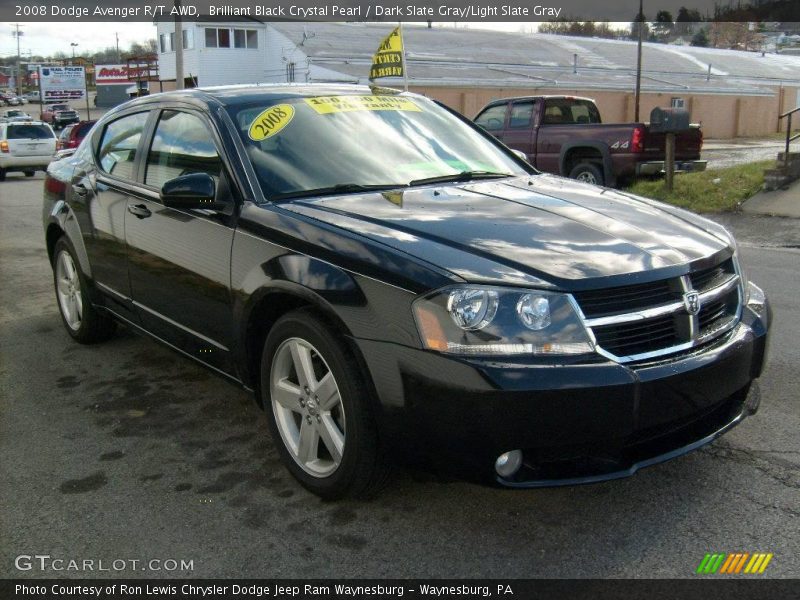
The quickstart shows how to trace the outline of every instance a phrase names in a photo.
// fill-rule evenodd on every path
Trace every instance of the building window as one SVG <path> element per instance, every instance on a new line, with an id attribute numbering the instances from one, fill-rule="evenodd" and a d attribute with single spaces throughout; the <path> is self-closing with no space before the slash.
<path id="1" fill-rule="evenodd" d="M 194 49 L 193 30 L 191 29 L 183 29 L 182 32 L 183 49 L 185 50 Z"/>
<path id="2" fill-rule="evenodd" d="M 256 30 L 252 30 L 234 29 L 234 48 L 244 48 L 253 49 L 258 47 L 258 39 Z"/>
<path id="3" fill-rule="evenodd" d="M 234 29 L 222 28 L 205 28 L 205 46 L 208 48 L 219 48 L 258 49 L 258 34 L 257 30 Z M 233 37 L 233 45 L 231 45 L 231 32 Z"/>
<path id="4" fill-rule="evenodd" d="M 159 44 L 161 53 L 165 53 L 173 51 L 172 41 L 174 37 L 174 33 L 172 34 L 159 34 Z"/>
<path id="5" fill-rule="evenodd" d="M 230 33 L 230 29 L 217 29 L 218 37 L 218 48 L 230 48 L 231 46 Z"/>
<path id="6" fill-rule="evenodd" d="M 682 109 L 685 108 L 685 102 L 684 98 L 676 97 L 672 97 L 671 100 L 670 106 L 673 108 L 678 108 Z"/>
<path id="7" fill-rule="evenodd" d="M 292 83 L 290 82 L 295 82 L 295 62 L 288 62 L 286 66 L 286 81 Z"/>
<path id="8" fill-rule="evenodd" d="M 175 32 L 174 31 L 169 34 L 169 41 L 170 51 L 175 50 L 176 48 Z"/>

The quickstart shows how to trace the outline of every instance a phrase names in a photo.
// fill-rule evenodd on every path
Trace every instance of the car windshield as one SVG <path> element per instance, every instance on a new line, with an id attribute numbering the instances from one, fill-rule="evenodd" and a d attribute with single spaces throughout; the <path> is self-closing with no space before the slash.
<path id="1" fill-rule="evenodd" d="M 55 104 L 50 107 L 52 111 L 69 110 L 71 110 L 70 109 L 69 105 L 65 104 Z"/>
<path id="2" fill-rule="evenodd" d="M 267 103 L 232 106 L 228 108 L 241 136 L 267 199 L 279 199 L 299 196 L 306 192 L 341 192 L 412 185 L 439 181 L 526 174 L 517 162 L 471 127 L 431 101 L 422 98 L 391 95 L 353 95 L 285 99 Z"/>
<path id="3" fill-rule="evenodd" d="M 52 138 L 55 136 L 47 125 L 38 124 L 21 124 L 17 125 L 8 125 L 7 138 L 10 139 L 45 139 Z"/>

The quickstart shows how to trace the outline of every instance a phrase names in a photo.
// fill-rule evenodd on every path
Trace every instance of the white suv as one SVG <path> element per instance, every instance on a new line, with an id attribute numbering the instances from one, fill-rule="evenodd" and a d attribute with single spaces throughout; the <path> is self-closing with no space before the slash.
<path id="1" fill-rule="evenodd" d="M 16 122 L 0 123 L 0 181 L 4 181 L 7 171 L 23 171 L 27 177 L 32 177 L 37 169 L 45 170 L 52 159 L 56 149 L 56 137 L 52 129 L 48 124 L 38 121 Z"/>

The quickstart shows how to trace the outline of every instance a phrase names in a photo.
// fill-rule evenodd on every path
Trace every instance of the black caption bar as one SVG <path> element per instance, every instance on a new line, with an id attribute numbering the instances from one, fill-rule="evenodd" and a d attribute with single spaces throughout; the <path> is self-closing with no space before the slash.
<path id="1" fill-rule="evenodd" d="M 638 0 L 608 0 L 604 3 L 592 0 L 273 0 L 161 0 L 142 2 L 138 0 L 0 0 L 0 20 L 9 22 L 84 21 L 150 21 L 180 17 L 185 20 L 232 19 L 335 21 L 479 22 L 484 21 L 526 22 L 555 20 L 632 22 L 638 12 Z M 800 3 L 796 0 L 739 0 L 732 2 L 725 0 L 660 0 L 656 3 L 646 1 L 645 19 L 654 20 L 656 11 L 666 10 L 676 15 L 682 6 L 691 10 L 703 20 L 800 22 Z"/>
<path id="2" fill-rule="evenodd" d="M 696 599 L 779 600 L 796 598 L 798 580 L 730 579 L 716 579 L 699 576 L 695 579 L 677 580 L 441 580 L 273 580 L 122 580 L 82 579 L 0 580 L 0 597 L 4 600 L 76 600 L 93 599 L 108 600 L 125 598 L 136 600 L 159 598 L 216 600 L 273 598 L 284 600 L 393 600 L 398 598 L 501 599 L 536 600 L 540 599 L 599 600 L 607 599 L 690 600 Z"/>

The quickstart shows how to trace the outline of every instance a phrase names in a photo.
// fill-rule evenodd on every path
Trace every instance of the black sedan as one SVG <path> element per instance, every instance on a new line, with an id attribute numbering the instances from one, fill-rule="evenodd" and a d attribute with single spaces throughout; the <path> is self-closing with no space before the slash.
<path id="1" fill-rule="evenodd" d="M 475 479 L 519 487 L 581 483 L 623 476 L 706 444 L 759 408 L 754 381 L 763 371 L 770 312 L 764 293 L 744 276 L 732 237 L 724 228 L 688 212 L 615 191 L 539 173 L 499 142 L 457 114 L 422 96 L 358 86 L 232 86 L 161 94 L 131 101 L 107 113 L 70 158 L 51 163 L 45 183 L 44 225 L 58 304 L 67 332 L 81 344 L 107 340 L 118 321 L 151 336 L 253 392 L 269 416 L 272 437 L 288 469 L 308 489 L 326 498 L 365 495 L 377 489 L 390 462 L 422 462 Z"/>

